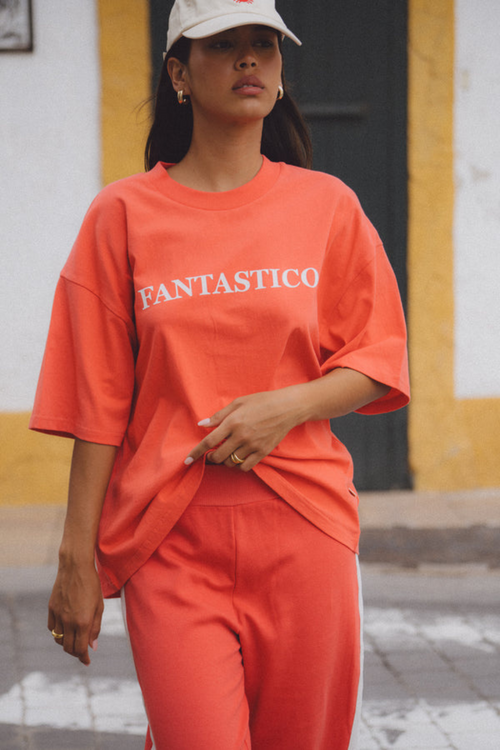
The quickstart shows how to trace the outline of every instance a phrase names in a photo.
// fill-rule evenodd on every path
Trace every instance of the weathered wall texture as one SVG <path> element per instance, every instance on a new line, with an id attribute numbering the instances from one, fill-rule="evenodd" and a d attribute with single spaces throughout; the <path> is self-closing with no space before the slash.
<path id="1" fill-rule="evenodd" d="M 500 398 L 500 120 L 500 47 L 498 43 L 500 28 L 500 4 L 495 0 L 484 0 L 474 3 L 469 0 L 455 0 L 456 27 L 454 134 L 455 156 L 455 202 L 454 225 L 455 285 L 455 393 L 458 398 Z"/>
<path id="2" fill-rule="evenodd" d="M 484 101 L 484 84 L 479 77 L 485 60 L 499 57 L 494 30 L 499 14 L 495 0 L 481 2 L 482 14 L 474 0 L 410 0 L 410 112 L 409 116 L 410 192 L 409 293 L 413 401 L 410 412 L 410 459 L 417 489 L 447 489 L 500 486 L 499 437 L 500 400 L 498 396 L 498 351 L 482 355 L 485 366 L 497 368 L 493 378 L 483 379 L 473 350 L 463 343 L 473 327 L 484 327 L 487 316 L 494 328 L 488 332 L 488 340 L 498 339 L 498 321 L 500 314 L 500 295 L 488 292 L 498 278 L 498 254 L 492 241 L 478 252 L 477 238 L 492 238 L 487 207 L 495 197 L 488 184 L 487 195 L 472 167 L 481 168 L 486 153 L 500 147 L 500 131 L 490 132 L 494 115 L 486 108 L 479 109 L 473 101 Z M 500 79 L 492 74 L 488 79 L 490 101 L 494 102 L 500 94 Z M 481 254 L 494 280 L 485 284 L 485 275 L 471 259 Z M 469 197 L 473 205 L 475 225 L 472 238 L 466 206 Z M 472 132 L 477 142 L 474 152 L 469 146 Z M 464 71 L 469 71 L 469 90 L 463 90 L 468 78 Z"/>
<path id="3" fill-rule="evenodd" d="M 82 215 L 101 184 L 100 125 L 99 118 L 100 81 L 97 21 L 94 3 L 75 4 L 59 0 L 34 2 L 34 51 L 30 53 L 3 53 L 0 59 L 0 156 L 1 170 L 0 193 L 1 255 L 3 264 L 1 305 L 2 315 L 2 355 L 0 359 L 0 411 L 21 411 L 30 409 L 45 337 L 55 284 L 59 271 L 78 230 Z"/>
<path id="4" fill-rule="evenodd" d="M 148 0 L 88 0 L 78 3 L 61 0 L 44 0 L 34 3 L 34 53 L 3 53 L 0 60 L 0 161 L 3 170 L 0 185 L 0 251 L 4 267 L 1 279 L 0 306 L 2 329 L 0 365 L 0 504 L 65 502 L 71 441 L 30 433 L 27 428 L 50 315 L 53 293 L 61 270 L 89 204 L 103 184 L 142 169 L 142 153 L 148 109 L 137 109 L 150 96 L 150 65 Z"/>

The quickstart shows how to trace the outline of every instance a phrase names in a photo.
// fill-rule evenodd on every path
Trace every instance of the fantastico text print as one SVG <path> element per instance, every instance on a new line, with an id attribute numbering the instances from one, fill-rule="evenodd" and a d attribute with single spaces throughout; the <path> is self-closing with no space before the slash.
<path id="1" fill-rule="evenodd" d="M 155 285 L 146 286 L 138 290 L 137 294 L 143 310 L 159 304 L 190 297 L 236 293 L 243 293 L 256 290 L 284 288 L 293 289 L 302 286 L 314 288 L 318 285 L 319 273 L 313 266 L 302 270 L 295 268 L 280 269 L 274 268 L 236 271 L 233 275 L 222 272 L 205 274 L 177 279 Z"/>

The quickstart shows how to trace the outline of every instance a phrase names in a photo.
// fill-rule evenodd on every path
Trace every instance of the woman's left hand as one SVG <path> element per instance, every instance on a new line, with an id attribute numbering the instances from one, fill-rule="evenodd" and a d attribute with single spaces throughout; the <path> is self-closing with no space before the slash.
<path id="1" fill-rule="evenodd" d="M 202 420 L 199 425 L 213 430 L 191 452 L 185 462 L 188 466 L 210 450 L 209 461 L 231 467 L 239 465 L 243 471 L 249 471 L 264 457 L 270 453 L 293 428 L 309 420 L 331 419 L 346 415 L 377 399 L 383 397 L 390 391 L 390 387 L 374 380 L 360 372 L 346 368 L 337 368 L 318 379 L 272 391 L 258 393 L 238 398 L 208 419 Z M 231 454 L 244 461 L 240 462 L 231 460 Z"/>
<path id="2" fill-rule="evenodd" d="M 264 457 L 269 454 L 299 421 L 297 403 L 293 397 L 293 387 L 273 391 L 258 393 L 238 398 L 209 418 L 201 421 L 199 425 L 212 430 L 190 453 L 185 462 L 188 466 L 210 450 L 208 459 L 211 463 L 224 464 L 228 467 L 238 466 L 244 471 L 249 471 Z M 236 463 L 230 458 L 233 453 L 239 458 L 243 459 L 243 463 Z"/>

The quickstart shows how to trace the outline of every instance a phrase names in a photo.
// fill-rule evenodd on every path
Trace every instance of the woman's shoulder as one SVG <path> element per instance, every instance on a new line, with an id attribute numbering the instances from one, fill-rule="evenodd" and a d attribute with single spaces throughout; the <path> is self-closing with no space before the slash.
<path id="1" fill-rule="evenodd" d="M 292 165 L 285 163 L 281 163 L 283 177 L 291 182 L 299 183 L 304 187 L 308 186 L 313 189 L 330 191 L 337 194 L 346 196 L 357 200 L 357 196 L 349 186 L 339 178 L 329 173 L 313 169 L 309 169 Z"/>
<path id="2" fill-rule="evenodd" d="M 331 174 L 317 170 L 304 168 L 282 163 L 282 177 L 289 190 L 298 191 L 303 198 L 307 196 L 314 200 L 318 200 L 322 203 L 334 203 L 337 207 L 341 205 L 348 209 L 358 211 L 361 207 L 357 196 L 353 189 L 339 178 Z"/>
<path id="3" fill-rule="evenodd" d="M 124 200 L 132 200 L 142 192 L 150 187 L 152 181 L 151 176 L 151 172 L 140 172 L 119 179 L 109 183 L 101 189 L 94 199 L 94 203 L 102 204 L 106 205 Z"/>
<path id="4" fill-rule="evenodd" d="M 131 215 L 142 215 L 145 206 L 149 204 L 150 194 L 150 184 L 149 173 L 137 173 L 107 184 L 95 196 L 90 203 L 83 217 L 79 233 L 79 238 L 92 244 L 96 236 L 106 236 L 115 238 L 126 237 Z"/>

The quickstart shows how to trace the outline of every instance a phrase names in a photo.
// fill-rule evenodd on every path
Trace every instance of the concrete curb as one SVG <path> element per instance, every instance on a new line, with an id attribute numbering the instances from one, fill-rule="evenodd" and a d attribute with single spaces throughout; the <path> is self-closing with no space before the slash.
<path id="1" fill-rule="evenodd" d="M 407 491 L 373 492 L 360 493 L 361 560 L 366 563 L 380 563 L 410 567 L 426 564 L 481 564 L 500 569 L 500 488 L 438 493 Z M 65 512 L 64 505 L 19 506 L 0 506 L 0 568 L 29 568 L 41 570 L 56 565 Z"/>
<path id="2" fill-rule="evenodd" d="M 500 568 L 500 528 L 478 525 L 467 528 L 427 529 L 399 527 L 362 530 L 360 544 L 360 559 L 365 563 L 387 563 L 407 567 L 416 567 L 423 564 L 483 564 L 493 568 Z"/>

